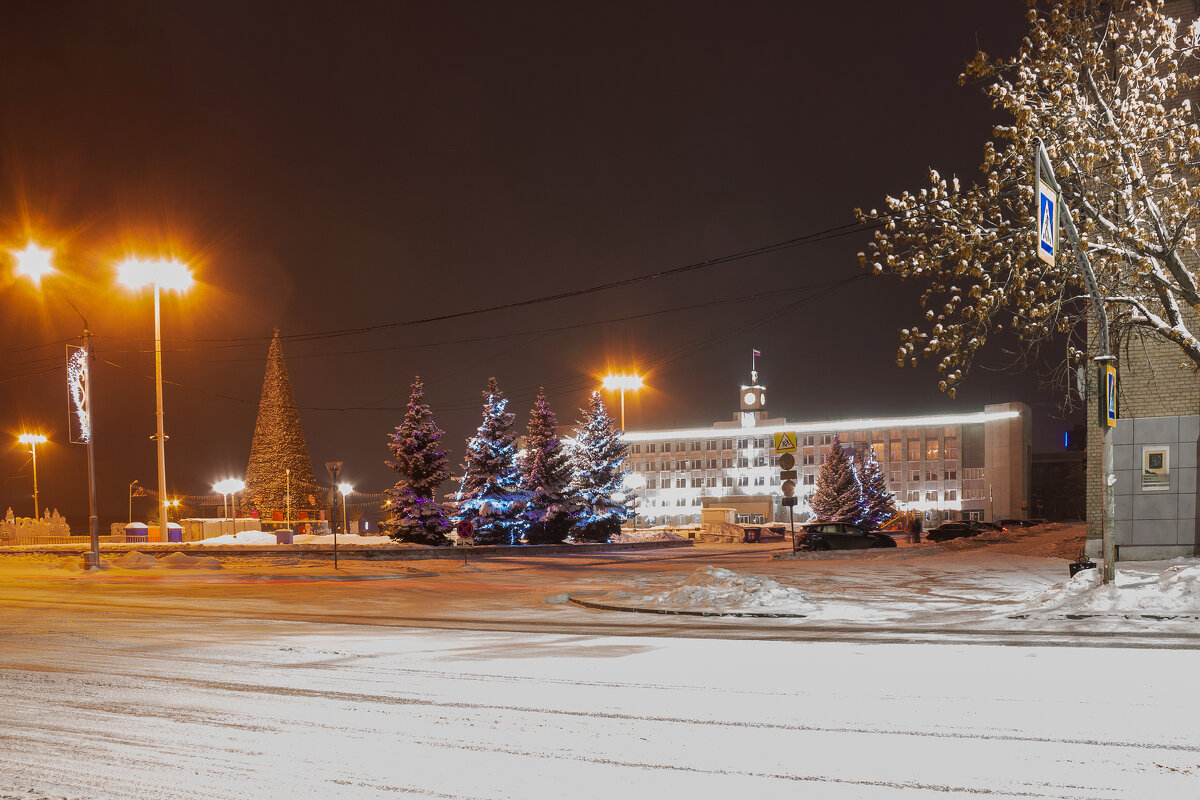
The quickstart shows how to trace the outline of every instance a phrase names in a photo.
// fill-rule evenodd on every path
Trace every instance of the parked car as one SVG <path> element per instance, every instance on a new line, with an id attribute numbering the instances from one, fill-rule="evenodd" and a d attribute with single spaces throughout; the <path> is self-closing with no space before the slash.
<path id="1" fill-rule="evenodd" d="M 1004 518 L 996 521 L 1006 529 L 1011 529 L 1019 527 L 1031 527 L 1046 524 L 1048 520 L 1041 518 L 1020 519 L 1014 518 Z"/>
<path id="2" fill-rule="evenodd" d="M 965 523 L 977 528 L 982 532 L 997 532 L 1007 530 L 1004 526 L 995 522 L 988 522 L 977 520 L 964 520 Z"/>
<path id="3" fill-rule="evenodd" d="M 967 522 L 957 521 L 944 523 L 927 531 L 924 537 L 929 541 L 940 542 L 958 538 L 973 537 L 983 533 L 983 529 L 977 527 Z"/>
<path id="4" fill-rule="evenodd" d="M 802 550 L 819 551 L 837 549 L 853 549 L 896 546 L 895 540 L 888 534 L 875 530 L 867 530 L 851 523 L 839 522 L 816 522 L 803 524 L 797 534 L 797 547 Z"/>

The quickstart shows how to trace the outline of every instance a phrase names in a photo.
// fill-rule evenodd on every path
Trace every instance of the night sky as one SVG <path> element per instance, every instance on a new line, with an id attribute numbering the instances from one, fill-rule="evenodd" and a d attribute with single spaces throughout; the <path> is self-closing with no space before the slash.
<path id="1" fill-rule="evenodd" d="M 271 330 L 278 325 L 315 468 L 336 458 L 355 487 L 378 492 L 395 479 L 383 463 L 385 436 L 400 422 L 412 377 L 419 373 L 456 467 L 480 414 L 480 390 L 496 375 L 523 427 L 537 387 L 544 384 L 561 422 L 571 422 L 606 369 L 639 368 L 651 387 L 626 401 L 629 428 L 706 425 L 731 416 L 755 347 L 773 414 L 801 420 L 980 409 L 986 402 L 1026 401 L 1035 407 L 1035 450 L 1052 449 L 1070 423 L 1052 418 L 1058 396 L 1037 388 L 1037 375 L 973 370 L 955 402 L 937 392 L 933 366 L 901 370 L 894 363 L 898 329 L 917 320 L 916 288 L 877 278 L 854 280 L 866 233 L 846 229 L 855 207 L 879 207 L 887 193 L 920 187 L 930 166 L 972 180 L 996 117 L 977 87 L 958 87 L 957 76 L 978 45 L 999 56 L 1013 53 L 1025 28 L 1023 2 L 994 0 L 906 3 L 887 1 L 846 4 L 770 3 L 29 3 L 9 5 L 0 36 L 0 244 L 19 249 L 29 236 L 54 248 L 61 275 L 44 280 L 39 293 L 0 262 L 0 434 L 0 506 L 31 512 L 29 452 L 14 441 L 21 429 L 39 428 L 53 440 L 38 452 L 40 501 L 70 514 L 74 530 L 86 531 L 86 452 L 68 443 L 63 344 L 82 329 L 68 299 L 91 324 L 99 363 L 93 379 L 101 519 L 124 518 L 130 480 L 156 487 L 152 301 L 116 285 L 114 265 L 128 256 L 172 254 L 191 263 L 198 286 L 163 304 L 168 483 L 179 494 L 207 493 L 215 480 L 244 474 Z M 473 312 L 660 272 L 798 239 L 795 246 L 615 288 L 501 310 Z"/>

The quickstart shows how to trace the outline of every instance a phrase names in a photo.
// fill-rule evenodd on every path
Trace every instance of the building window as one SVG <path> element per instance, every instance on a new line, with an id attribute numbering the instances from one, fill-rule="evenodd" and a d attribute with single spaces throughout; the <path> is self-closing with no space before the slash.
<path id="1" fill-rule="evenodd" d="M 892 484 L 896 484 L 902 481 L 902 471 L 890 471 L 889 474 L 889 480 Z"/>
<path id="2" fill-rule="evenodd" d="M 754 446 L 757 448 L 763 448 L 767 447 L 765 438 L 756 438 L 754 441 Z"/>
<path id="3" fill-rule="evenodd" d="M 638 444 L 633 444 L 631 447 L 631 452 L 635 454 L 641 454 L 641 446 Z"/>
<path id="4" fill-rule="evenodd" d="M 895 462 L 899 462 L 903 460 L 903 448 L 899 442 L 892 442 L 890 448 L 890 461 Z"/>
<path id="5" fill-rule="evenodd" d="M 765 476 L 756 476 L 754 480 L 754 486 L 764 486 L 766 482 L 765 480 Z"/>
<path id="6" fill-rule="evenodd" d="M 656 479 L 652 477 L 646 479 L 646 489 L 656 489 L 657 485 Z"/>
<path id="7" fill-rule="evenodd" d="M 908 490 L 905 494 L 905 502 L 919 502 L 920 498 L 920 494 L 919 490 Z"/>
<path id="8" fill-rule="evenodd" d="M 721 487 L 733 487 L 733 480 L 732 476 L 725 476 L 721 478 Z"/>
<path id="9" fill-rule="evenodd" d="M 833 434 L 826 433 L 821 435 L 821 444 L 826 445 L 832 444 Z"/>
<path id="10" fill-rule="evenodd" d="M 957 448 L 955 444 L 948 441 L 946 444 L 944 451 L 944 459 L 951 460 L 957 459 Z"/>
<path id="11" fill-rule="evenodd" d="M 909 428 L 908 431 L 908 439 L 919 439 L 921 435 L 920 428 Z"/>
<path id="12" fill-rule="evenodd" d="M 691 441 L 692 451 L 699 451 L 703 449 L 703 443 L 699 441 Z"/>
<path id="13" fill-rule="evenodd" d="M 738 481 L 737 486 L 749 486 L 749 480 L 748 476 L 738 476 Z"/>
<path id="14" fill-rule="evenodd" d="M 939 458 L 939 448 L 936 440 L 927 443 L 926 454 L 926 460 L 935 461 Z"/>
<path id="15" fill-rule="evenodd" d="M 978 479 L 982 479 L 985 477 L 983 468 L 971 468 L 963 470 L 964 478 L 968 480 Z"/>
<path id="16" fill-rule="evenodd" d="M 687 488 L 687 478 L 676 478 L 676 488 Z"/>
<path id="17" fill-rule="evenodd" d="M 737 449 L 747 449 L 749 440 L 745 438 L 739 438 L 737 441 Z"/>
<path id="18" fill-rule="evenodd" d="M 884 449 L 884 444 L 880 442 L 871 444 L 871 449 L 874 454 L 876 461 L 881 462 L 883 461 L 885 456 Z"/>
<path id="19" fill-rule="evenodd" d="M 957 494 L 956 490 L 952 489 L 946 489 L 945 492 L 945 500 L 949 501 L 953 501 L 957 499 Z"/>
<path id="20" fill-rule="evenodd" d="M 709 458 L 706 460 L 707 468 L 712 469 L 717 468 L 718 463 L 718 459 L 714 458 Z"/>
<path id="21" fill-rule="evenodd" d="M 694 477 L 691 481 L 692 488 L 702 488 L 704 484 L 704 478 Z"/>
<path id="22" fill-rule="evenodd" d="M 945 479 L 949 481 L 957 480 L 957 471 L 953 469 L 945 470 Z"/>
<path id="23" fill-rule="evenodd" d="M 711 488 L 715 488 L 717 484 L 717 479 L 714 477 L 708 477 L 705 479 L 706 483 L 706 487 Z"/>
<path id="24" fill-rule="evenodd" d="M 815 435 L 806 435 L 803 437 L 802 444 L 804 446 L 815 446 Z"/>
<path id="25" fill-rule="evenodd" d="M 926 501 L 938 501 L 938 492 L 935 490 L 928 490 L 925 497 Z"/>
<path id="26" fill-rule="evenodd" d="M 733 439 L 723 439 L 721 442 L 722 449 L 727 450 L 733 449 Z"/>
<path id="27" fill-rule="evenodd" d="M 921 479 L 921 475 L 920 471 L 910 471 L 909 476 L 909 482 L 919 482 Z"/>
<path id="28" fill-rule="evenodd" d="M 656 443 L 648 443 L 646 446 L 646 452 L 652 454 L 656 452 Z"/>
<path id="29" fill-rule="evenodd" d="M 802 477 L 802 485 L 815 485 L 815 475 L 811 474 L 804 474 Z"/>
<path id="30" fill-rule="evenodd" d="M 723 457 L 721 460 L 721 464 L 722 468 L 733 468 L 734 461 L 732 457 Z"/>
<path id="31" fill-rule="evenodd" d="M 913 462 L 921 460 L 921 450 L 919 444 L 912 443 L 910 442 L 908 449 L 908 460 Z"/>
<path id="32" fill-rule="evenodd" d="M 738 457 L 737 463 L 739 468 L 749 468 L 749 461 L 748 457 Z"/>
<path id="33" fill-rule="evenodd" d="M 762 467 L 767 466 L 767 460 L 766 456 L 756 456 L 754 459 L 754 467 Z"/>
<path id="34" fill-rule="evenodd" d="M 815 464 L 815 454 L 805 454 L 802 458 L 802 464 L 805 465 L 810 466 Z"/>
<path id="35" fill-rule="evenodd" d="M 926 480 L 931 482 L 938 481 L 938 472 L 935 470 L 926 470 Z"/>
<path id="36" fill-rule="evenodd" d="M 676 506 L 687 506 L 687 498 L 680 497 L 676 499 Z"/>
<path id="37" fill-rule="evenodd" d="M 717 450 L 717 442 L 714 440 L 710 440 L 706 442 L 706 450 Z"/>
<path id="38" fill-rule="evenodd" d="M 704 459 L 697 458 L 692 460 L 692 469 L 702 469 L 705 467 L 705 463 Z"/>

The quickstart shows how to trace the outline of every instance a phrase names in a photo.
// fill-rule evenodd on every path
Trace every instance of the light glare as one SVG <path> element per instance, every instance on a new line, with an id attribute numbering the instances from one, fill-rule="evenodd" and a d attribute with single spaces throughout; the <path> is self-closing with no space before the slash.
<path id="1" fill-rule="evenodd" d="M 36 284 L 40 284 L 41 278 L 55 271 L 52 261 L 53 254 L 51 250 L 43 248 L 30 241 L 23 250 L 12 253 L 16 259 L 16 273 L 29 278 Z"/>
<path id="2" fill-rule="evenodd" d="M 604 376 L 602 385 L 604 389 L 611 391 L 622 390 L 636 390 L 642 388 L 644 384 L 641 376 L 636 374 L 612 374 Z"/>
<path id="3" fill-rule="evenodd" d="M 18 440 L 20 443 L 30 445 L 41 444 L 45 444 L 48 440 L 46 436 L 41 434 L 34 434 L 24 433 L 19 435 Z"/>
<path id="4" fill-rule="evenodd" d="M 352 486 L 348 483 L 341 483 L 337 485 L 339 490 L 343 496 L 347 495 L 352 492 Z"/>
<path id="5" fill-rule="evenodd" d="M 213 488 L 217 493 L 225 495 L 232 494 L 242 491 L 245 487 L 244 480 L 229 478 L 214 484 Z"/>
<path id="6" fill-rule="evenodd" d="M 175 260 L 162 259 L 158 260 L 130 259 L 118 265 L 118 281 L 128 288 L 134 289 L 157 284 L 160 289 L 184 292 L 191 288 L 193 281 L 190 271 L 186 264 Z"/>

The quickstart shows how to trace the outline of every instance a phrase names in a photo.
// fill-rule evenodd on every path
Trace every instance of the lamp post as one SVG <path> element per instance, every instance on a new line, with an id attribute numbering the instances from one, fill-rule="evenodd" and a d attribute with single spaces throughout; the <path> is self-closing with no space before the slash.
<path id="1" fill-rule="evenodd" d="M 129 484 L 129 517 L 128 524 L 132 524 L 132 498 L 134 495 L 134 487 L 138 485 L 139 481 L 136 479 Z"/>
<path id="2" fill-rule="evenodd" d="M 20 443 L 29 445 L 32 458 L 33 472 L 33 496 L 35 508 L 34 519 L 36 520 L 39 516 L 37 476 L 36 447 L 39 444 L 44 444 L 48 441 L 47 437 L 41 434 L 34 434 L 24 433 L 19 435 L 18 440 Z"/>
<path id="3" fill-rule="evenodd" d="M 352 490 L 352 486 L 344 482 L 338 484 L 338 490 L 341 495 L 343 518 L 343 532 L 347 530 L 346 515 L 346 497 Z M 334 551 L 335 569 L 338 569 L 337 558 L 337 531 L 335 525 L 334 538 Z"/>
<path id="4" fill-rule="evenodd" d="M 90 553 L 85 558 L 86 567 L 99 567 L 98 516 L 97 511 L 94 448 L 94 426 L 92 420 L 91 366 L 93 361 L 90 330 L 86 319 L 70 299 L 64 297 L 71 308 L 80 318 L 83 323 L 83 345 L 81 353 L 68 359 L 69 394 L 79 419 L 82 441 L 86 444 L 88 472 Z M 40 287 L 41 278 L 55 272 L 52 251 L 30 241 L 22 251 L 14 253 L 17 264 L 16 272 Z"/>
<path id="5" fill-rule="evenodd" d="M 621 431 L 625 431 L 625 405 L 624 398 L 626 389 L 636 391 L 643 387 L 643 381 L 640 375 L 634 374 L 611 374 L 604 377 L 601 384 L 606 391 L 619 391 L 620 395 L 621 417 Z"/>
<path id="6" fill-rule="evenodd" d="M 185 264 L 171 260 L 160 260 L 154 261 L 131 259 L 118 266 L 119 281 L 132 290 L 152 284 L 154 295 L 155 346 L 156 404 L 157 427 L 156 432 L 161 531 L 165 542 L 167 534 L 168 505 L 166 484 L 164 418 L 162 380 L 160 293 L 162 288 L 186 291 L 192 284 L 191 273 Z"/>
<path id="7" fill-rule="evenodd" d="M 229 478 L 214 484 L 213 490 L 223 495 L 223 504 L 227 503 L 232 495 L 232 507 L 234 530 L 234 534 L 237 535 L 236 494 L 245 488 L 245 482 L 239 479 Z M 228 507 L 226 507 L 222 513 L 228 514 Z"/>

